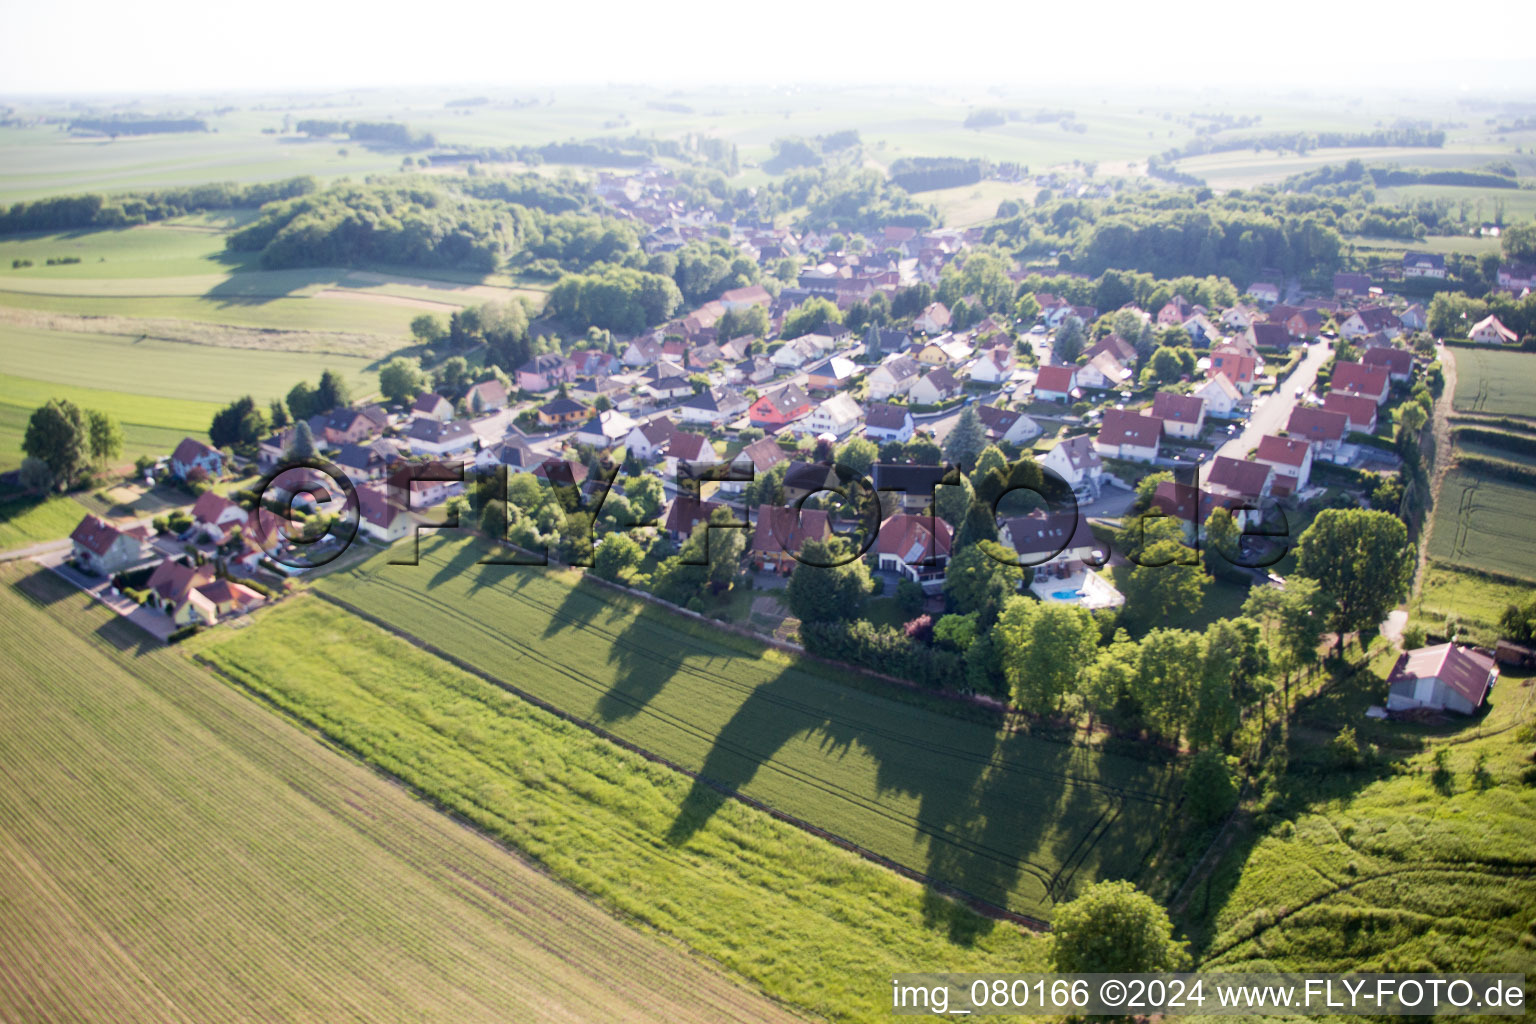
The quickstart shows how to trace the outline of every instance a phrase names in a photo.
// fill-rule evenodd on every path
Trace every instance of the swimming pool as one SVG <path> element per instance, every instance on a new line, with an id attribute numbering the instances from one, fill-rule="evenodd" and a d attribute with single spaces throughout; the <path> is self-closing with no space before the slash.
<path id="1" fill-rule="evenodd" d="M 1050 596 L 1053 600 L 1062 601 L 1070 601 L 1079 599 L 1083 596 L 1083 592 L 1079 589 L 1064 589 L 1051 592 Z"/>

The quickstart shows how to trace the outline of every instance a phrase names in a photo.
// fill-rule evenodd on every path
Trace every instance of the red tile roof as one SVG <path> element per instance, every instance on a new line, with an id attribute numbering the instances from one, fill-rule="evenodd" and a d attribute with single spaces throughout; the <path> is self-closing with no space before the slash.
<path id="1" fill-rule="evenodd" d="M 1293 409 L 1287 424 L 1287 432 L 1291 435 L 1301 437 L 1311 442 L 1342 440 L 1348 430 L 1348 419 L 1343 413 L 1316 408 L 1298 406 Z"/>
<path id="2" fill-rule="evenodd" d="M 1436 678 L 1470 702 L 1475 707 L 1481 705 L 1488 688 L 1489 678 L 1495 667 L 1492 659 L 1470 648 L 1445 643 L 1438 645 L 1405 652 L 1396 662 L 1388 678 L 1388 685 L 1425 678 Z"/>
<path id="3" fill-rule="evenodd" d="M 1155 395 L 1151 409 L 1152 415 L 1160 419 L 1192 424 L 1199 422 L 1204 408 L 1204 399 L 1191 395 L 1183 395 L 1166 392 L 1159 392 Z"/>
<path id="4" fill-rule="evenodd" d="M 1140 447 L 1156 448 L 1163 424 L 1162 420 L 1155 416 L 1143 416 L 1132 410 L 1109 409 L 1104 412 L 1102 427 L 1098 436 L 1098 444 L 1110 446 L 1130 445 Z"/>
<path id="5" fill-rule="evenodd" d="M 1260 439 L 1257 451 L 1257 459 L 1297 467 L 1301 466 L 1310 447 L 1306 440 L 1268 435 Z"/>
<path id="6" fill-rule="evenodd" d="M 1035 386 L 1035 392 L 1046 391 L 1068 394 L 1074 385 L 1075 367 L 1061 366 L 1046 366 L 1039 370 Z"/>

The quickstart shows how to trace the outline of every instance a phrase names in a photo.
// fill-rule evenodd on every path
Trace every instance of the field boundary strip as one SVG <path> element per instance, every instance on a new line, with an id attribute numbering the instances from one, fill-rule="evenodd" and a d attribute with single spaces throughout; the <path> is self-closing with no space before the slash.
<path id="1" fill-rule="evenodd" d="M 1048 931 L 1049 923 L 1009 909 L 919 871 L 800 818 L 782 811 L 616 735 L 598 725 L 541 699 L 345 600 L 315 589 L 313 594 L 322 600 L 348 612 L 479 679 L 649 761 L 663 766 L 707 787 L 723 796 L 758 810 L 927 887 L 941 894 L 958 900 L 985 916 L 1012 922 L 1039 932 Z"/>

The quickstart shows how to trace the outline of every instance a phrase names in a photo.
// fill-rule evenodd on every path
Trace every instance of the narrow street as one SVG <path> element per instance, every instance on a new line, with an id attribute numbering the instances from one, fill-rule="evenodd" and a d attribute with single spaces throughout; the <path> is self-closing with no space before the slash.
<path id="1" fill-rule="evenodd" d="M 1302 361 L 1287 379 L 1278 382 L 1273 392 L 1266 396 L 1256 399 L 1244 429 L 1217 449 L 1217 454 L 1236 459 L 1243 459 L 1247 452 L 1257 447 L 1261 438 L 1284 428 L 1297 401 L 1295 394 L 1298 388 L 1307 394 L 1312 388 L 1319 369 L 1332 353 L 1331 347 L 1325 339 L 1313 343 Z M 1214 458 L 1202 464 L 1200 470 L 1200 481 L 1203 486 L 1208 478 Z"/>

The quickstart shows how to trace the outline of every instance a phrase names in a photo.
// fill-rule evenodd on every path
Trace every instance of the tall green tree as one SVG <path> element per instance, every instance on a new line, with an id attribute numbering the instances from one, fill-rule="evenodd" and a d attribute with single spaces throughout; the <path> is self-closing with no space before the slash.
<path id="1" fill-rule="evenodd" d="M 107 414 L 96 410 L 87 410 L 88 428 L 88 445 L 92 461 L 98 466 L 103 466 L 109 461 L 121 455 L 124 445 L 123 431 L 119 423 Z"/>
<path id="2" fill-rule="evenodd" d="M 1212 823 L 1227 814 L 1236 803 L 1238 792 L 1232 769 L 1227 757 L 1216 749 L 1204 749 L 1193 757 L 1186 772 L 1183 787 L 1186 806 L 1193 816 L 1202 823 Z"/>
<path id="3" fill-rule="evenodd" d="M 307 421 L 301 419 L 296 425 L 293 438 L 285 454 L 286 458 L 291 461 L 313 459 L 316 454 L 316 446 L 311 429 Z"/>
<path id="4" fill-rule="evenodd" d="M 867 566 L 861 558 L 848 559 L 848 553 L 842 541 L 832 538 L 825 541 L 816 539 L 806 541 L 800 552 L 803 561 L 795 566 L 786 589 L 786 599 L 793 614 L 804 622 L 836 621 L 856 616 L 872 588 Z"/>
<path id="5" fill-rule="evenodd" d="M 1013 554 L 993 542 L 984 542 L 961 546 L 947 565 L 944 591 L 950 611 L 957 614 L 977 613 L 979 629 L 988 631 L 998 617 L 1007 598 L 1018 591 L 1020 571 L 995 558 L 989 551 L 1008 559 Z"/>
<path id="6" fill-rule="evenodd" d="M 1139 552 L 1141 564 L 1136 564 L 1126 576 L 1122 589 L 1129 608 L 1144 619 L 1148 616 L 1184 615 L 1194 612 L 1201 604 L 1207 582 L 1206 574 L 1198 564 L 1180 564 L 1187 550 L 1179 541 L 1169 539 L 1155 540 Z"/>
<path id="7" fill-rule="evenodd" d="M 954 426 L 944 441 L 943 452 L 945 459 L 967 471 L 974 465 L 987 444 L 986 429 L 974 407 L 968 405 L 963 409 Z"/>
<path id="8" fill-rule="evenodd" d="M 1059 907 L 1052 922 L 1052 960 L 1055 971 L 1066 973 L 1116 973 L 1173 972 L 1185 969 L 1190 961 L 1185 947 L 1173 938 L 1173 928 L 1166 912 L 1151 897 L 1137 890 L 1130 881 L 1103 881 L 1091 886 L 1075 899 Z"/>
<path id="9" fill-rule="evenodd" d="M 387 401 L 396 404 L 411 404 L 425 387 L 425 376 L 417 360 L 399 356 L 392 359 L 382 367 L 379 373 L 380 392 Z"/>
<path id="10" fill-rule="evenodd" d="M 272 428 L 280 430 L 287 427 L 290 421 L 288 411 L 282 399 L 274 398 L 269 401 L 269 418 Z"/>
<path id="11" fill-rule="evenodd" d="M 1297 553 L 1297 572 L 1316 581 L 1331 630 L 1337 635 L 1336 650 L 1342 651 L 1344 636 L 1359 631 L 1362 648 L 1372 631 L 1407 594 L 1416 556 L 1402 521 L 1390 513 L 1354 508 L 1323 510 L 1299 539 Z"/>
<path id="12" fill-rule="evenodd" d="M 1052 343 L 1053 352 L 1057 361 L 1062 364 L 1074 364 L 1083 351 L 1086 343 L 1086 332 L 1082 321 L 1075 316 L 1067 316 L 1057 328 Z"/>
<path id="13" fill-rule="evenodd" d="M 327 409 L 319 405 L 315 386 L 306 381 L 300 381 L 291 388 L 286 397 L 286 404 L 291 415 L 295 421 L 306 420 Z"/>
<path id="14" fill-rule="evenodd" d="M 1093 662 L 1077 679 L 1078 692 L 1092 715 L 1115 721 L 1139 710 L 1136 694 L 1139 652 L 1137 645 L 1123 628 L 1117 630 L 1111 642 L 1097 651 Z"/>
<path id="15" fill-rule="evenodd" d="M 348 405 L 350 401 L 350 389 L 343 377 L 328 368 L 322 374 L 315 393 L 316 412 L 325 412 Z"/>
<path id="16" fill-rule="evenodd" d="M 1160 628 L 1149 632 L 1139 644 L 1136 684 L 1136 696 L 1150 725 L 1155 731 L 1177 744 L 1192 715 L 1197 686 L 1203 674 L 1202 637 L 1187 630 Z"/>
<path id="17" fill-rule="evenodd" d="M 1046 714 L 1060 709 L 1067 694 L 1072 692 L 1075 681 L 1094 663 L 1099 632 L 1091 613 L 1080 606 L 1054 602 L 1045 604 L 1022 596 L 1012 596 L 1006 601 L 995 630 L 997 640 L 1001 643 L 1004 670 L 1014 701 L 1020 708 L 1035 714 Z"/>
<path id="18" fill-rule="evenodd" d="M 599 577 L 617 582 L 626 582 L 643 558 L 643 550 L 627 533 L 615 532 L 605 536 L 594 552 L 593 570 Z"/>
<path id="19" fill-rule="evenodd" d="M 89 454 L 89 436 L 86 418 L 79 408 L 66 399 L 53 399 L 34 411 L 29 420 L 22 446 L 24 454 L 47 465 L 54 486 L 67 490 L 87 465 Z"/>

